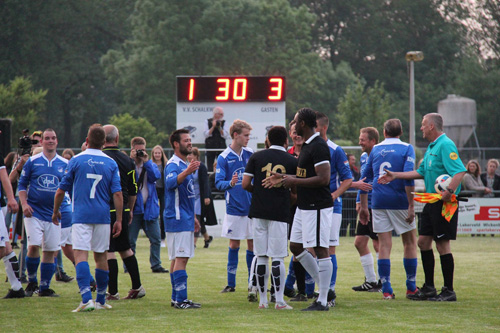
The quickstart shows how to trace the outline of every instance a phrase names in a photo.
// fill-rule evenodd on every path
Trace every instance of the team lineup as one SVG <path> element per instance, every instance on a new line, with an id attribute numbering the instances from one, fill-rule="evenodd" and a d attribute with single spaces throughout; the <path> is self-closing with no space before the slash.
<path id="1" fill-rule="evenodd" d="M 443 118 L 435 112 L 423 116 L 421 127 L 423 138 L 429 142 L 423 161 L 415 170 L 415 148 L 399 139 L 403 132 L 400 119 L 389 119 L 384 124 L 381 143 L 377 129 L 370 127 L 360 129 L 359 143 L 362 149 L 360 179 L 354 182 L 345 151 L 326 136 L 329 120 L 325 114 L 303 107 L 296 114 L 287 131 L 283 126 L 274 126 L 268 130 L 265 149 L 254 153 L 248 146 L 252 126 L 243 120 L 234 120 L 228 131 L 232 143 L 216 157 L 215 188 L 224 193 L 226 210 L 222 226 L 222 237 L 229 239 L 227 262 L 227 283 L 220 293 L 235 292 L 241 240 L 247 240 L 246 257 L 248 276 L 248 302 L 258 302 L 258 309 L 267 309 L 272 301 L 276 310 L 293 310 L 291 302 L 313 302 L 301 311 L 326 311 L 336 306 L 337 255 L 342 217 L 342 196 L 350 187 L 358 190 L 356 209 L 359 214 L 354 245 L 358 251 L 366 281 L 351 289 L 358 292 L 381 292 L 383 300 L 395 299 L 391 278 L 391 253 L 393 233 L 400 235 L 403 245 L 403 264 L 406 275 L 406 298 L 415 301 L 457 301 L 454 285 L 454 263 L 450 242 L 456 239 L 458 211 L 445 218 L 443 206 L 456 202 L 465 168 L 459 157 L 457 148 L 443 131 Z M 157 240 L 148 223 L 150 215 L 159 214 L 159 198 L 150 189 L 161 176 L 164 183 L 164 205 L 163 218 L 170 264 L 171 306 L 179 310 L 200 309 L 203 305 L 188 298 L 188 263 L 195 253 L 195 233 L 201 226 L 195 212 L 194 176 L 200 167 L 200 161 L 188 159 L 193 149 L 189 130 L 179 129 L 171 134 L 169 140 L 174 152 L 162 171 L 141 155 L 146 145 L 133 147 L 135 161 L 118 150 L 119 132 L 115 126 L 94 124 L 89 129 L 86 141 L 87 149 L 68 161 L 56 153 L 58 135 L 50 128 L 41 133 L 42 152 L 30 157 L 22 167 L 13 170 L 19 174 L 19 199 L 25 219 L 28 248 L 26 260 L 29 283 L 24 291 L 19 280 L 19 263 L 9 244 L 7 229 L 0 227 L 0 254 L 3 258 L 11 288 L 6 298 L 19 298 L 27 296 L 58 297 L 49 285 L 55 272 L 54 257 L 63 245 L 71 247 L 64 253 L 75 266 L 81 302 L 73 312 L 111 309 L 110 301 L 119 299 L 117 286 L 118 270 L 115 252 L 119 253 L 130 276 L 132 287 L 125 298 L 134 299 L 144 297 L 147 291 L 141 283 L 134 242 L 130 241 L 129 222 L 143 218 L 143 227 L 151 243 L 151 267 L 154 272 L 165 272 L 156 253 Z M 414 205 L 415 179 L 423 179 L 427 193 L 436 193 L 435 180 L 443 174 L 450 175 L 449 183 L 440 194 L 442 199 L 425 205 L 417 230 Z M 11 212 L 19 210 L 4 166 L 0 164 L 0 176 Z M 434 265 L 433 241 L 439 254 L 444 284 L 439 294 L 434 283 Z M 425 280 L 421 287 L 417 287 L 418 252 L 419 248 Z M 93 252 L 96 270 L 92 276 L 88 262 L 89 251 Z M 287 271 L 285 263 L 289 248 L 293 256 Z M 376 255 L 376 262 L 368 246 L 371 238 Z M 288 135 L 292 136 L 293 146 L 288 148 Z M 139 200 L 142 211 L 134 210 Z M 40 283 L 36 277 L 40 267 Z"/>

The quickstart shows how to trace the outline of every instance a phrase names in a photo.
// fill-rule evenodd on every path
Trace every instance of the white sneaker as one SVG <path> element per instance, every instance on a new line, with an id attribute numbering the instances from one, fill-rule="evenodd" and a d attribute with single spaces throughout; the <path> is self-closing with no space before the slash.
<path id="1" fill-rule="evenodd" d="M 111 309 L 112 307 L 112 306 L 106 303 L 102 304 L 98 302 L 95 302 L 95 310 L 104 310 Z"/>
<path id="2" fill-rule="evenodd" d="M 165 240 L 162 240 L 161 243 L 161 248 L 165 248 L 166 246 Z"/>
<path id="3" fill-rule="evenodd" d="M 87 312 L 92 311 L 95 309 L 95 305 L 93 300 L 92 299 L 85 303 L 81 302 L 79 306 L 74 310 L 71 311 L 73 312 Z"/>
<path id="4" fill-rule="evenodd" d="M 268 307 L 269 307 L 267 303 L 263 304 L 260 304 L 258 308 L 261 309 L 268 309 Z"/>
<path id="5" fill-rule="evenodd" d="M 275 309 L 278 310 L 291 310 L 294 308 L 292 307 L 286 303 L 284 302 L 277 302 L 275 305 Z"/>

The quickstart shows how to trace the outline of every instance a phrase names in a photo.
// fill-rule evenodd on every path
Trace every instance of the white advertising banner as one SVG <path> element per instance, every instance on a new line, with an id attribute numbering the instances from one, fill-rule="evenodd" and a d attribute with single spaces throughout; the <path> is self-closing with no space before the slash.
<path id="1" fill-rule="evenodd" d="M 459 202 L 458 228 L 458 234 L 500 234 L 500 198 L 469 198 L 469 202 Z"/>

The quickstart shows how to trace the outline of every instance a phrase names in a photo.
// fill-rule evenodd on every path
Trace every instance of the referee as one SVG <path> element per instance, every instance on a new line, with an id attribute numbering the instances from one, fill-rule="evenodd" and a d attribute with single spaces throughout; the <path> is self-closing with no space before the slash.
<path id="1" fill-rule="evenodd" d="M 443 120 L 441 115 L 437 113 L 429 113 L 423 117 L 421 129 L 424 139 L 430 142 L 422 162 L 418 170 L 406 172 L 393 172 L 386 170 L 386 175 L 379 178 L 379 183 L 385 184 L 395 179 L 424 179 L 426 191 L 430 193 L 435 192 L 434 185 L 436 178 L 442 174 L 448 174 L 453 177 L 450 184 L 442 194 L 442 200 L 435 203 L 427 203 L 424 207 L 419 232 L 418 245 L 420 249 L 423 268 L 425 276 L 425 284 L 413 295 L 408 295 L 408 299 L 417 300 L 442 301 L 457 301 L 456 295 L 453 288 L 454 260 L 451 250 L 450 240 L 455 240 L 457 232 L 458 209 L 449 222 L 441 215 L 443 203 L 451 201 L 452 195 L 460 193 L 460 184 L 466 170 L 458 155 L 458 151 L 453 141 L 447 137 L 443 130 Z M 434 284 L 434 270 L 435 262 L 432 247 L 433 239 L 440 256 L 444 285 L 438 296 Z"/>

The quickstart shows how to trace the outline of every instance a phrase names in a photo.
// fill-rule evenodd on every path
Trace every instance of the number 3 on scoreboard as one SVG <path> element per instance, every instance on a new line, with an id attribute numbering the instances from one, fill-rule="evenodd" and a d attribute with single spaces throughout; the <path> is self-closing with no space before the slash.
<path id="1" fill-rule="evenodd" d="M 93 184 L 91 188 L 90 195 L 90 199 L 94 199 L 95 197 L 96 188 L 98 184 L 102 179 L 102 175 L 96 174 L 87 174 L 87 179 L 94 179 Z"/>
<path id="2" fill-rule="evenodd" d="M 271 163 L 269 163 L 261 169 L 262 172 L 266 172 L 266 178 L 270 176 L 271 176 L 271 172 L 276 173 L 285 173 L 286 171 L 285 167 L 282 165 L 278 164 L 273 167 Z M 280 183 L 274 186 L 275 187 L 279 187 L 283 185 L 283 184 Z"/>

